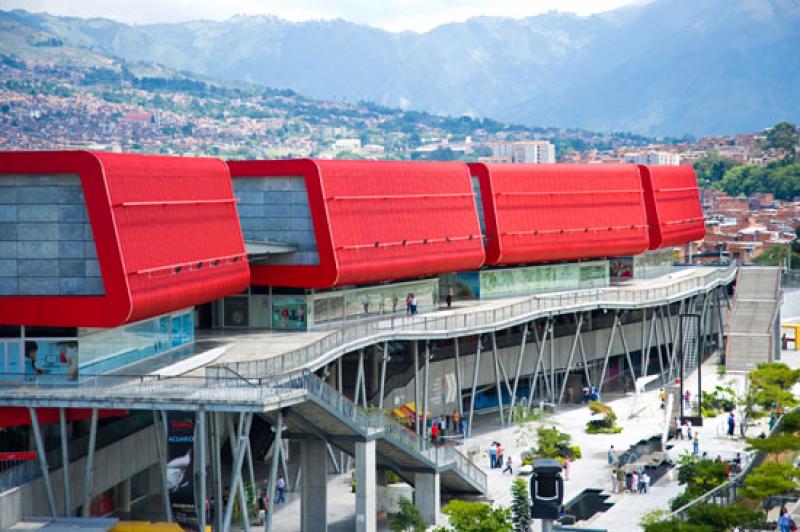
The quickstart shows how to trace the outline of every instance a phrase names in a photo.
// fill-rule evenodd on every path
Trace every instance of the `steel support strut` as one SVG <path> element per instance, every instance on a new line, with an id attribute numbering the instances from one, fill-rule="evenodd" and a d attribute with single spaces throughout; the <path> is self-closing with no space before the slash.
<path id="1" fill-rule="evenodd" d="M 82 513 L 83 517 L 90 517 L 90 511 L 91 494 L 94 469 L 94 458 L 96 443 L 98 416 L 98 409 L 93 407 L 91 417 L 89 444 L 86 461 L 86 466 L 84 483 L 83 504 Z"/>
<path id="2" fill-rule="evenodd" d="M 35 440 L 39 462 L 44 482 L 49 509 L 52 517 L 57 517 L 57 511 L 50 478 L 44 443 L 42 436 L 37 413 L 35 408 L 30 407 L 28 408 Z"/>
<path id="3" fill-rule="evenodd" d="M 496 335 L 494 331 L 492 331 L 491 335 L 494 371 L 496 388 L 498 403 L 498 408 L 500 416 L 500 424 L 501 426 L 505 425 L 504 416 L 502 392 L 502 389 L 500 385 L 500 373 L 498 361 L 498 352 L 497 348 Z"/>
<path id="4" fill-rule="evenodd" d="M 614 338 L 619 321 L 619 316 L 618 311 L 615 311 L 613 324 L 612 328 L 607 345 L 600 378 L 598 389 L 598 396 L 602 395 L 602 390 L 604 383 L 605 379 L 605 375 L 610 354 L 612 347 Z"/>
<path id="5" fill-rule="evenodd" d="M 576 350 L 584 319 L 583 313 L 580 313 L 576 320 L 576 331 L 572 342 L 567 364 L 566 367 L 564 377 L 558 399 L 558 404 L 561 405 L 566 388 L 568 380 L 569 373 L 571 369 L 574 356 Z"/>
<path id="6" fill-rule="evenodd" d="M 469 419 L 468 428 L 467 426 L 468 435 L 471 437 L 473 425 L 474 411 L 475 397 L 480 366 L 480 362 L 481 350 L 482 348 L 480 335 L 477 336 L 477 348 L 473 374 L 472 389 L 470 398 Z"/>
<path id="7" fill-rule="evenodd" d="M 63 482 L 64 512 L 64 516 L 70 516 L 72 507 L 71 503 L 70 484 L 70 465 L 68 445 L 68 432 L 66 418 L 66 412 L 64 408 L 59 408 L 59 418 L 62 461 Z"/>
<path id="8" fill-rule="evenodd" d="M 509 419 L 509 426 L 513 420 L 515 404 L 516 404 L 516 397 L 520 375 L 525 354 L 525 350 L 529 325 L 524 323 L 519 353 L 514 378 L 514 382 L 511 397 L 511 404 L 510 402 L 508 421 Z"/>

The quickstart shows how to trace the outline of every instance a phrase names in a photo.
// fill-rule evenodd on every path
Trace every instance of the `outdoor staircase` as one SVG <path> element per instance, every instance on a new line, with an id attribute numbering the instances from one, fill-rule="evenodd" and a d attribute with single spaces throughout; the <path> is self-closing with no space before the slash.
<path id="1" fill-rule="evenodd" d="M 781 299 L 780 284 L 780 272 L 779 268 L 753 267 L 740 268 L 737 278 L 735 299 L 727 336 L 726 355 L 726 366 L 729 371 L 748 371 L 756 367 L 757 363 L 774 361 L 776 356 L 776 334 L 775 325 Z"/>
<path id="2" fill-rule="evenodd" d="M 433 446 L 427 438 L 418 436 L 411 430 L 389 418 L 380 410 L 364 410 L 307 369 L 287 375 L 285 379 L 274 381 L 270 384 L 278 394 L 285 390 L 303 390 L 307 392 L 305 401 L 292 407 L 285 421 L 293 432 L 312 432 L 322 437 L 326 434 L 334 435 L 334 444 L 351 456 L 355 456 L 355 442 L 358 437 L 376 441 L 376 458 L 379 466 L 392 469 L 413 485 L 413 472 L 426 471 L 440 473 L 440 484 L 443 491 L 453 493 L 485 494 L 487 490 L 487 476 L 481 469 L 453 446 Z M 277 412 L 266 412 L 263 416 L 272 421 Z"/>

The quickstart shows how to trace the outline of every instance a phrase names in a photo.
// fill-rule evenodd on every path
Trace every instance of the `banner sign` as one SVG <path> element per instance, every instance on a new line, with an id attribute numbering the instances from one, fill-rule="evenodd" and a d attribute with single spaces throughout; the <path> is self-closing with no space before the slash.
<path id="1" fill-rule="evenodd" d="M 193 474 L 193 453 L 195 429 L 195 414 L 191 412 L 167 412 L 168 427 L 167 481 L 170 502 L 174 519 L 184 530 L 199 531 L 199 521 L 195 505 Z"/>

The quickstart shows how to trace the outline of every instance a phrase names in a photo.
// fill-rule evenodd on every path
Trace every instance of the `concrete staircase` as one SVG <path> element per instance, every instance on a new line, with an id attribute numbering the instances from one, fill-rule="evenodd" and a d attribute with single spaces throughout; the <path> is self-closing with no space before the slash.
<path id="1" fill-rule="evenodd" d="M 775 325 L 778 320 L 779 308 L 781 299 L 780 282 L 780 272 L 779 268 L 757 267 L 740 268 L 737 278 L 735 298 L 727 336 L 726 355 L 726 366 L 729 371 L 748 371 L 756 367 L 758 363 L 775 361 L 776 357 L 776 332 Z"/>

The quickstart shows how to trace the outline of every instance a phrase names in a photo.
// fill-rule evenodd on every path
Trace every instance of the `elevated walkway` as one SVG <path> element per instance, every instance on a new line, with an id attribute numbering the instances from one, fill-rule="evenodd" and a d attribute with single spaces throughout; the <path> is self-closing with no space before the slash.
<path id="1" fill-rule="evenodd" d="M 355 455 L 355 443 L 359 441 L 375 441 L 377 464 L 394 470 L 414 483 L 414 473 L 440 473 L 441 487 L 445 492 L 480 494 L 486 491 L 487 482 L 485 473 L 453 447 L 437 447 L 387 417 L 380 411 L 367 411 L 357 406 L 308 370 L 300 371 L 267 379 L 250 380 L 235 376 L 223 378 L 215 374 L 206 378 L 145 376 L 133 377 L 96 377 L 71 387 L 37 386 L 35 382 L 15 387 L 5 387 L 0 398 L 0 406 L 51 407 L 146 410 L 168 410 L 253 413 L 274 421 L 280 411 L 290 436 L 313 437 L 330 442 L 351 455 Z"/>
<path id="2" fill-rule="evenodd" d="M 350 323 L 332 332 L 285 353 L 268 355 L 263 348 L 247 357 L 236 356 L 236 361 L 224 356 L 217 365 L 208 367 L 206 371 L 216 371 L 223 377 L 228 368 L 247 378 L 275 375 L 303 368 L 317 370 L 347 353 L 386 341 L 446 339 L 498 331 L 529 322 L 538 318 L 600 309 L 619 310 L 649 308 L 682 300 L 692 296 L 703 295 L 716 288 L 731 283 L 736 277 L 737 268 L 735 264 L 724 268 L 710 267 L 695 267 L 683 269 L 659 278 L 632 282 L 626 285 L 597 289 L 589 289 L 492 301 L 469 307 L 427 315 L 400 317 L 357 323 Z"/>
<path id="3" fill-rule="evenodd" d="M 726 366 L 729 371 L 748 371 L 756 367 L 757 363 L 774 361 L 776 353 L 775 339 L 781 296 L 780 280 L 782 275 L 778 268 L 747 267 L 740 269 L 737 279 L 735 298 L 727 337 L 726 358 Z"/>

